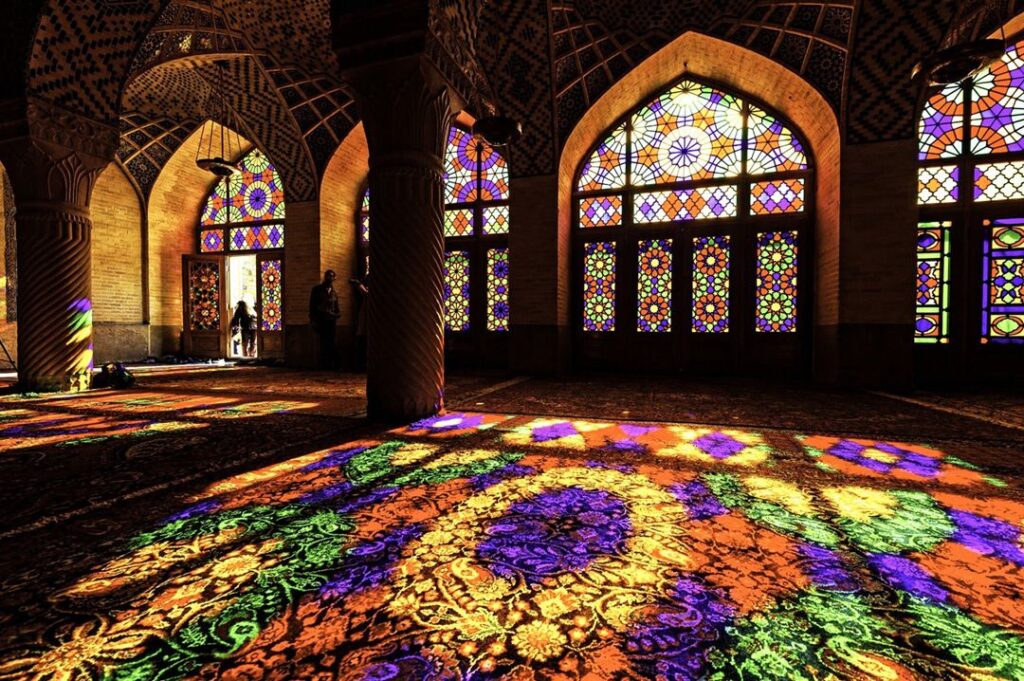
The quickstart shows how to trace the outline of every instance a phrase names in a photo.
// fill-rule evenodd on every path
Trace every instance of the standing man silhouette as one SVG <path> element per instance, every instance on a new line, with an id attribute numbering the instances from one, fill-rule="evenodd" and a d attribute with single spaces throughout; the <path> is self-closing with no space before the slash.
<path id="1" fill-rule="evenodd" d="M 332 286 L 336 277 L 334 270 L 327 270 L 324 274 L 323 281 L 312 289 L 310 297 L 309 310 L 310 322 L 319 338 L 319 368 L 327 370 L 332 370 L 336 368 L 336 358 L 335 337 L 337 320 L 340 316 L 340 309 L 337 294 Z"/>

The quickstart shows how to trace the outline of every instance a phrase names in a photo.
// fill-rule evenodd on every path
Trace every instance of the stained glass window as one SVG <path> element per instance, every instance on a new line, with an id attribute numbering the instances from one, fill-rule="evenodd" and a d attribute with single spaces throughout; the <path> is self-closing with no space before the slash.
<path id="1" fill-rule="evenodd" d="M 284 248 L 284 221 L 286 212 L 282 181 L 276 169 L 263 152 L 255 148 L 238 163 L 239 173 L 218 181 L 208 197 L 200 220 L 199 239 L 199 252 L 206 253 L 233 252 Z"/>
<path id="2" fill-rule="evenodd" d="M 203 225 L 255 222 L 285 219 L 285 208 L 283 184 L 275 167 L 259 149 L 254 149 L 239 163 L 240 173 L 218 182 L 207 202 L 203 217 Z"/>
<path id="3" fill-rule="evenodd" d="M 693 266 L 692 329 L 695 333 L 725 333 L 729 331 L 730 253 L 730 238 L 726 236 L 697 237 L 693 241 Z"/>
<path id="4" fill-rule="evenodd" d="M 473 234 L 474 217 L 472 209 L 451 209 L 445 211 L 445 237 L 455 237 L 468 236 Z"/>
<path id="5" fill-rule="evenodd" d="M 483 220 L 483 233 L 486 235 L 492 235 L 507 234 L 509 231 L 509 226 L 510 210 L 508 206 L 493 206 L 484 209 Z"/>
<path id="6" fill-rule="evenodd" d="M 741 172 L 744 119 L 743 107 L 739 99 L 708 86 L 688 81 L 684 81 L 642 108 L 632 119 L 632 147 L 630 151 L 634 185 L 646 185 L 735 176 Z"/>
<path id="7" fill-rule="evenodd" d="M 797 329 L 796 252 L 799 231 L 808 220 L 811 171 L 806 147 L 789 124 L 765 108 L 714 86 L 686 79 L 638 107 L 604 135 L 580 165 L 574 197 L 578 226 L 573 235 L 583 259 L 582 322 L 585 331 L 632 333 L 632 328 L 616 329 L 616 252 L 637 249 L 639 267 L 622 269 L 620 287 L 631 296 L 637 292 L 637 333 L 720 334 L 722 343 L 763 332 L 794 333 Z M 672 266 L 674 245 L 685 244 L 682 259 L 688 270 L 685 323 L 673 326 Z M 733 328 L 732 297 L 738 295 L 742 285 L 746 298 L 737 309 L 758 308 L 757 325 L 744 322 L 742 331 Z M 765 232 L 775 215 L 786 215 L 788 231 Z M 757 291 L 748 287 L 756 279 Z M 599 352 L 600 344 L 587 345 Z"/>
<path id="8" fill-rule="evenodd" d="M 592 242 L 585 245 L 583 276 L 584 330 L 595 332 L 610 332 L 615 330 L 616 282 L 616 248 L 613 242 Z"/>
<path id="9" fill-rule="evenodd" d="M 663 333 L 671 331 L 672 325 L 672 239 L 640 241 L 638 260 L 638 298 L 637 331 L 647 333 Z"/>
<path id="10" fill-rule="evenodd" d="M 219 264 L 215 262 L 193 261 L 189 263 L 189 323 L 191 331 L 216 331 L 220 329 L 220 282 L 221 274 Z"/>
<path id="11" fill-rule="evenodd" d="M 447 330 L 457 332 L 468 331 L 470 327 L 470 274 L 471 268 L 469 251 L 453 251 L 447 253 L 444 262 L 444 277 L 443 294 L 445 313 L 445 324 Z"/>
<path id="12" fill-rule="evenodd" d="M 363 244 L 368 244 L 370 237 L 370 208 L 369 210 L 370 200 L 369 189 L 367 188 L 363 194 L 359 216 L 360 239 Z"/>
<path id="13" fill-rule="evenodd" d="M 265 260 L 260 263 L 260 271 L 261 283 L 260 292 L 261 330 L 268 332 L 277 332 L 283 330 L 282 307 L 282 260 Z"/>
<path id="14" fill-rule="evenodd" d="M 803 212 L 805 204 L 805 188 L 803 179 L 792 179 L 763 182 L 753 184 L 751 190 L 751 214 L 756 215 L 763 215 L 798 212 Z"/>
<path id="15" fill-rule="evenodd" d="M 737 194 L 735 186 L 722 186 L 643 193 L 636 194 L 634 200 L 634 222 L 641 224 L 687 220 L 710 219 L 732 217 L 736 216 Z"/>
<path id="16" fill-rule="evenodd" d="M 1024 217 L 985 221 L 987 234 L 983 246 L 983 282 L 982 336 L 983 342 L 1006 343 L 1024 343 Z"/>
<path id="17" fill-rule="evenodd" d="M 756 271 L 756 302 L 755 309 L 756 331 L 768 333 L 791 333 L 797 331 L 797 284 L 798 256 L 797 233 L 793 231 L 760 233 L 757 240 Z"/>
<path id="18" fill-rule="evenodd" d="M 277 249 L 284 247 L 284 225 L 276 224 L 229 228 L 229 249 L 234 251 Z"/>
<path id="19" fill-rule="evenodd" d="M 509 253 L 508 248 L 496 248 L 487 250 L 487 299 L 488 331 L 508 331 L 510 315 L 509 300 Z"/>
<path id="20" fill-rule="evenodd" d="M 919 225 L 917 243 L 917 275 L 915 341 L 922 344 L 947 343 L 949 338 L 949 282 L 951 222 L 927 222 Z"/>
<path id="21" fill-rule="evenodd" d="M 988 202 L 1024 201 L 1024 162 L 1018 159 L 1024 148 L 1024 42 L 1016 42 L 994 63 L 972 77 L 933 92 L 922 110 L 919 127 L 919 204 L 928 208 L 918 229 L 915 340 L 918 344 L 943 344 L 974 338 L 979 323 L 981 343 L 1024 343 L 1024 219 L 990 219 Z M 950 266 L 964 260 L 964 253 L 982 253 L 980 283 L 977 278 L 950 277 Z M 944 218 L 944 205 L 951 206 L 946 216 L 962 218 L 964 228 L 952 229 L 953 222 Z M 951 329 L 951 319 L 963 319 L 965 327 Z M 981 285 L 980 317 L 974 292 Z M 953 309 L 955 301 L 970 300 L 961 310 Z M 964 267 L 965 272 L 978 271 L 971 267 Z"/>
<path id="22" fill-rule="evenodd" d="M 919 169 L 918 192 L 918 200 L 920 205 L 928 205 L 948 203 L 956 203 L 959 199 L 959 191 L 960 171 L 959 166 L 937 166 L 923 167 Z"/>

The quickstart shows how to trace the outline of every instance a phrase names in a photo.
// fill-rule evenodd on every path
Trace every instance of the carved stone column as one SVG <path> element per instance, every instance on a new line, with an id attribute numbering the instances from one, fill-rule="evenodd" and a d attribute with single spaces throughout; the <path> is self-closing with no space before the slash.
<path id="1" fill-rule="evenodd" d="M 93 186 L 108 160 L 64 145 L 66 135 L 77 137 L 73 126 L 56 130 L 61 121 L 49 116 L 45 125 L 29 122 L 34 134 L 0 144 L 0 152 L 13 186 L 17 212 L 17 254 L 19 283 L 18 372 L 20 389 L 31 391 L 61 391 L 86 389 L 90 386 L 92 364 L 91 246 L 92 226 L 88 208 Z M 95 143 L 97 130 L 88 140 Z M 41 128 L 44 135 L 35 134 Z"/>
<path id="2" fill-rule="evenodd" d="M 361 68 L 344 74 L 355 90 L 366 132 L 370 159 L 369 181 L 374 232 L 370 244 L 372 281 L 367 314 L 368 369 L 367 384 L 368 412 L 371 417 L 396 421 L 409 421 L 436 413 L 443 408 L 444 370 L 443 275 L 444 240 L 443 227 L 443 162 L 451 116 L 448 86 L 433 65 L 421 55 Z"/>

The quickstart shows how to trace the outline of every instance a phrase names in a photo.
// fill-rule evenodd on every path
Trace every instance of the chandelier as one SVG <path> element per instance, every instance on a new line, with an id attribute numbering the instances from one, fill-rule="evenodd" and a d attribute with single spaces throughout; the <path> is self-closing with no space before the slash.
<path id="1" fill-rule="evenodd" d="M 930 86 L 942 86 L 958 83 L 978 73 L 1002 57 L 1006 48 L 1005 27 L 1006 0 L 983 0 L 979 3 L 960 2 L 949 32 L 938 49 L 915 66 L 911 77 L 916 81 L 924 79 Z M 998 38 L 978 38 L 977 33 L 984 27 L 994 23 L 999 26 Z"/>

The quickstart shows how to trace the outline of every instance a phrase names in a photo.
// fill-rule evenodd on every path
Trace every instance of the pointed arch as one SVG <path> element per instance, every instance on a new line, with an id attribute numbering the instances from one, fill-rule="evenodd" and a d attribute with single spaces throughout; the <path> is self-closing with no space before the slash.
<path id="1" fill-rule="evenodd" d="M 622 115 L 688 76 L 696 80 L 716 83 L 726 89 L 765 103 L 789 121 L 808 144 L 810 154 L 815 159 L 816 179 L 813 199 L 815 240 L 814 313 L 815 326 L 833 325 L 838 322 L 839 267 L 840 171 L 841 136 L 837 117 L 822 95 L 798 75 L 762 55 L 719 39 L 688 31 L 644 61 L 614 85 L 588 110 L 562 145 L 558 174 L 559 240 L 559 319 L 561 324 L 569 325 L 571 308 L 570 249 L 572 227 L 574 178 L 585 157 Z"/>

